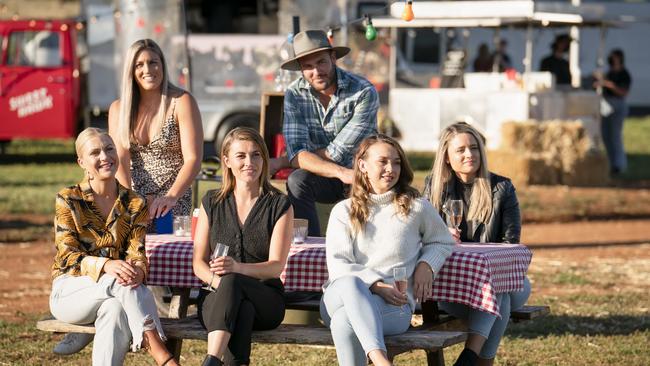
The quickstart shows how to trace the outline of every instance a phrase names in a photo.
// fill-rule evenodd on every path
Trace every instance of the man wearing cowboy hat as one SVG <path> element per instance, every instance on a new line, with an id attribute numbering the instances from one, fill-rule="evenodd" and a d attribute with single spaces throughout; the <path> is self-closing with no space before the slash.
<path id="1" fill-rule="evenodd" d="M 308 30 L 296 34 L 293 40 L 294 56 L 281 64 L 282 69 L 302 72 L 302 76 L 292 83 L 285 92 L 283 131 L 287 147 L 287 157 L 292 167 L 297 168 L 289 177 L 287 183 L 288 194 L 295 211 L 295 217 L 309 220 L 309 236 L 320 236 L 320 229 L 315 202 L 334 203 L 345 198 L 347 187 L 353 180 L 352 160 L 357 147 L 364 138 L 376 132 L 376 116 L 379 105 L 378 95 L 373 85 L 363 77 L 348 72 L 337 67 L 335 61 L 350 52 L 349 47 L 331 46 L 324 31 Z"/>

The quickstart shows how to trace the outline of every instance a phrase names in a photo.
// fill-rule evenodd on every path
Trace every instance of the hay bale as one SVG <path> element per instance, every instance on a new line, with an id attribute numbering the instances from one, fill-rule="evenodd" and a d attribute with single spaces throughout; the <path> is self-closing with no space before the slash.
<path id="1" fill-rule="evenodd" d="M 502 145 L 500 149 L 487 155 L 494 157 L 490 161 L 490 168 L 505 175 L 510 177 L 521 185 L 536 184 L 563 184 L 589 186 L 606 184 L 608 181 L 606 160 L 603 153 L 597 148 L 598 144 L 592 140 L 581 121 L 570 121 L 554 120 L 541 122 L 530 121 L 520 122 L 508 122 L 502 125 Z"/>
<path id="2" fill-rule="evenodd" d="M 594 153 L 585 156 L 579 160 L 573 161 L 573 166 L 565 166 L 561 178 L 562 184 L 573 186 L 601 186 L 609 183 L 608 164 L 608 160 L 605 154 L 599 153 Z"/>
<path id="3" fill-rule="evenodd" d="M 515 186 L 525 186 L 533 184 L 543 184 L 550 185 L 559 183 L 559 175 L 557 169 L 547 164 L 545 160 L 541 157 L 532 155 L 526 156 L 520 153 L 501 150 L 492 150 L 487 152 L 490 171 L 510 178 Z"/>

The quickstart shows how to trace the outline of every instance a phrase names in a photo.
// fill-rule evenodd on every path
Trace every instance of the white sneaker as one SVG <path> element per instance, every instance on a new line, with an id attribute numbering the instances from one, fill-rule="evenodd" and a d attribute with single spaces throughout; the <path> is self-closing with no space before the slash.
<path id="1" fill-rule="evenodd" d="M 94 338 L 94 334 L 82 333 L 69 333 L 54 347 L 53 351 L 55 354 L 62 355 L 68 355 L 76 353 L 80 351 L 88 345 Z"/>

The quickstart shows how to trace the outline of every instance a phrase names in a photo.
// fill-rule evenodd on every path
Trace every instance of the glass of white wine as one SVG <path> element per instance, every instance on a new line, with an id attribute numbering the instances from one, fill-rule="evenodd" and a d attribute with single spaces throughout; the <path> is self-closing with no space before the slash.
<path id="1" fill-rule="evenodd" d="M 216 243 L 215 247 L 210 257 L 209 261 L 211 261 L 218 258 L 223 256 L 227 256 L 229 248 L 228 246 L 221 243 Z M 211 285 L 213 281 L 215 276 L 215 272 L 212 272 L 211 280 L 203 289 L 213 292 L 215 290 Z"/>
<path id="2" fill-rule="evenodd" d="M 404 295 L 406 295 L 408 287 L 408 278 L 407 273 L 405 267 L 394 267 L 393 270 L 394 284 L 396 289 Z M 400 310 L 403 314 L 403 308 L 401 305 Z"/>
<path id="3" fill-rule="evenodd" d="M 457 230 L 459 230 L 460 225 L 462 221 L 463 213 L 463 200 L 448 200 L 445 205 L 446 212 L 448 216 L 450 224 Z"/>

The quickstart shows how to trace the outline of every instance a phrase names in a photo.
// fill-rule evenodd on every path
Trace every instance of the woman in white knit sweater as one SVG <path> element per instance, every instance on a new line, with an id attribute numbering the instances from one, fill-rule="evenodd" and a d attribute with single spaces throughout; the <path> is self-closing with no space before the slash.
<path id="1" fill-rule="evenodd" d="M 376 366 L 391 365 L 384 342 L 384 335 L 400 334 L 408 329 L 416 301 L 422 301 L 430 296 L 434 276 L 451 253 L 454 242 L 446 226 L 435 209 L 411 187 L 413 173 L 402 149 L 396 141 L 384 135 L 367 137 L 361 144 L 354 159 L 354 179 L 350 198 L 338 203 L 331 212 L 327 231 L 326 248 L 329 279 L 325 285 L 320 311 L 324 321 L 331 329 L 340 365 L 366 365 L 368 356 Z M 409 278 L 406 294 L 398 291 L 394 285 L 393 270 L 397 267 L 404 267 Z"/>

